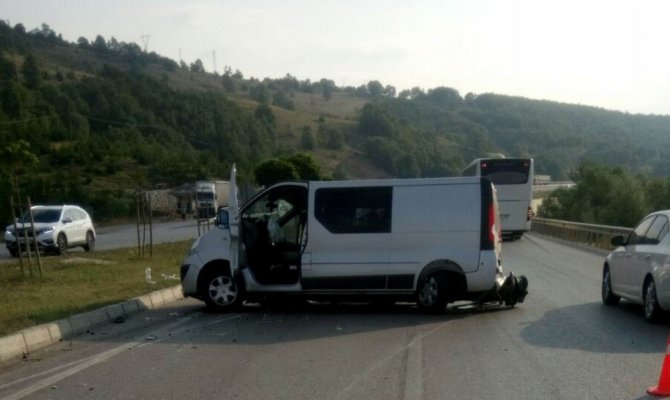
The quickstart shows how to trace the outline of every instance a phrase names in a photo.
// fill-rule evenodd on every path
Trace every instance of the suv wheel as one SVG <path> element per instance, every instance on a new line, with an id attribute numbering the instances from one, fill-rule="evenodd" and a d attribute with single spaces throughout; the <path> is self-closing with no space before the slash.
<path id="1" fill-rule="evenodd" d="M 95 238 L 92 232 L 89 230 L 86 234 L 86 241 L 84 245 L 83 244 L 83 249 L 87 252 L 93 250 L 95 246 Z"/>
<path id="2" fill-rule="evenodd" d="M 67 239 L 65 235 L 66 234 L 60 233 L 57 237 L 57 239 L 56 254 L 61 255 L 65 253 L 66 253 L 68 244 L 67 243 Z"/>

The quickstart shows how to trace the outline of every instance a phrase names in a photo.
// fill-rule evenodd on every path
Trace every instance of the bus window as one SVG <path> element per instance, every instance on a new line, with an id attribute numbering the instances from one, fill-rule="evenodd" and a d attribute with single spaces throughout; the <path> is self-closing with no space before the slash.
<path id="1" fill-rule="evenodd" d="M 527 183 L 528 181 L 530 169 L 530 162 L 527 160 L 510 160 L 502 159 L 500 160 L 491 160 L 481 161 L 481 176 L 486 177 L 496 185 L 523 184 Z"/>

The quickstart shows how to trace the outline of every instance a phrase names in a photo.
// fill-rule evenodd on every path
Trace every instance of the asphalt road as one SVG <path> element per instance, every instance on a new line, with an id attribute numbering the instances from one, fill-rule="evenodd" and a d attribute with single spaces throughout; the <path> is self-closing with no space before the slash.
<path id="1" fill-rule="evenodd" d="M 187 299 L 134 317 L 124 323 L 112 325 L 34 353 L 26 358 L 0 367 L 0 399 L 394 399 L 646 399 L 645 388 L 657 384 L 666 349 L 669 323 L 653 325 L 644 322 L 640 307 L 623 302 L 617 307 L 604 307 L 600 301 L 600 279 L 603 254 L 556 243 L 538 235 L 527 235 L 519 241 L 503 244 L 506 269 L 528 276 L 530 293 L 525 302 L 512 309 L 478 309 L 460 305 L 439 316 L 420 315 L 410 303 L 386 306 L 311 304 L 307 306 L 266 309 L 250 305 L 237 314 L 207 314 L 199 302 Z"/>
<path id="2" fill-rule="evenodd" d="M 199 232 L 196 220 L 191 219 L 165 222 L 158 221 L 150 225 L 141 225 L 139 229 L 139 237 L 142 242 L 148 244 L 152 238 L 154 244 L 192 239 L 196 238 Z M 96 249 L 101 250 L 137 246 L 138 242 L 138 227 L 136 223 L 103 227 L 96 227 Z M 13 259 L 4 244 L 0 250 L 0 261 Z M 200 232 L 203 233 L 207 230 L 213 228 L 213 224 L 207 225 L 201 223 Z M 73 248 L 68 252 L 83 252 L 83 248 Z"/>

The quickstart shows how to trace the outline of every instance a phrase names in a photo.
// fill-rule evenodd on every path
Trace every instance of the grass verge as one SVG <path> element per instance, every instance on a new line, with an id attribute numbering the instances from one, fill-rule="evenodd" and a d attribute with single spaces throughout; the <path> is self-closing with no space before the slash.
<path id="1" fill-rule="evenodd" d="M 27 260 L 23 259 L 26 278 L 22 277 L 19 260 L 0 264 L 0 337 L 25 328 L 67 317 L 71 315 L 122 301 L 163 288 L 179 284 L 179 267 L 192 241 L 186 241 L 154 245 L 152 259 L 147 249 L 144 259 L 139 256 L 136 248 L 130 248 L 88 252 L 72 252 L 62 256 L 52 256 L 42 257 L 43 277 L 39 276 L 35 260 L 33 260 L 33 277 L 30 276 Z M 151 276 L 153 283 L 148 283 L 145 274 L 146 268 L 151 268 Z"/>

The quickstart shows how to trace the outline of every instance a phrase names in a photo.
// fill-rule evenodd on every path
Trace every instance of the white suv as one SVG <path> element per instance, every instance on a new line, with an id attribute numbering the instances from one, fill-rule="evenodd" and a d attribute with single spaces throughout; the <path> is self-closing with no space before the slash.
<path id="1" fill-rule="evenodd" d="M 69 248 L 80 246 L 87 252 L 94 248 L 96 236 L 92 221 L 88 213 L 78 206 L 70 205 L 60 205 L 58 206 L 35 206 L 31 208 L 34 224 L 34 239 L 30 216 L 27 212 L 13 224 L 6 227 L 5 234 L 5 240 L 6 246 L 12 256 L 17 257 L 20 249 L 25 250 L 26 239 L 30 241 L 32 250 L 34 248 L 34 241 L 36 238 L 38 248 L 46 253 L 51 252 L 57 254 L 62 254 Z"/>

